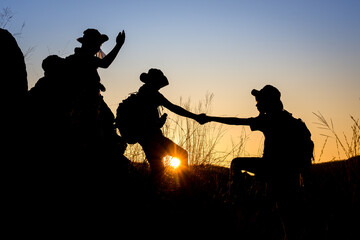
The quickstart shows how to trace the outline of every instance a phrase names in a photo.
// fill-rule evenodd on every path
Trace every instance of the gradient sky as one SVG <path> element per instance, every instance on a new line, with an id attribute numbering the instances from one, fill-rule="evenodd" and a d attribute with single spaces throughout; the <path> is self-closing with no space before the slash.
<path id="1" fill-rule="evenodd" d="M 247 0 L 217 0 L 141 1 L 137 0 L 119 1 L 104 0 L 100 1 L 78 0 L 63 1 L 47 0 L 41 1 L 7 0 L 0 2 L 0 8 L 10 7 L 14 17 L 7 27 L 14 34 L 26 23 L 21 35 L 17 40 L 24 53 L 32 46 L 31 54 L 26 58 L 29 86 L 31 88 L 42 75 L 41 61 L 52 53 L 64 57 L 72 54 L 74 48 L 81 45 L 75 40 L 88 28 L 97 28 L 100 32 L 108 35 L 110 40 L 103 44 L 102 50 L 106 53 L 112 49 L 118 32 L 124 29 L 126 33 L 126 42 L 114 63 L 107 70 L 99 70 L 103 83 L 106 87 L 105 99 L 114 112 L 120 101 L 127 97 L 128 93 L 136 91 L 141 85 L 139 75 L 152 67 L 161 69 L 169 79 L 170 85 L 160 91 L 172 102 L 179 103 L 181 98 L 185 99 L 191 97 L 193 104 L 204 98 L 206 92 L 215 93 L 212 115 L 250 117 L 257 115 L 254 98 L 250 93 L 253 88 L 259 89 L 268 83 L 276 86 L 282 93 L 282 98 L 285 108 L 295 116 L 303 119 L 311 130 L 316 146 L 315 156 L 319 156 L 327 131 L 318 129 L 317 120 L 313 113 L 319 111 L 328 119 L 332 119 L 339 134 L 345 133 L 350 136 L 351 115 L 360 119 L 360 1 L 339 0 L 265 1 Z M 261 134 L 251 133 L 247 151 L 252 156 L 257 154 Z M 337 155 L 335 140 L 330 138 L 322 160 L 330 160 Z M 224 150 L 227 140 L 231 137 L 236 140 L 241 131 L 242 127 L 231 127 L 224 139 Z"/>

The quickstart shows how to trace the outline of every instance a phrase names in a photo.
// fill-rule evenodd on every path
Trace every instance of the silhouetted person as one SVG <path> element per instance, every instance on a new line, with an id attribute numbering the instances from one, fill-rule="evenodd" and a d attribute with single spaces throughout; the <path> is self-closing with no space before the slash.
<path id="1" fill-rule="evenodd" d="M 144 84 L 139 90 L 136 95 L 138 108 L 132 109 L 132 114 L 139 117 L 133 120 L 138 122 L 138 130 L 136 134 L 136 141 L 142 146 L 152 170 L 152 176 L 157 179 L 161 176 L 164 170 L 163 159 L 166 155 L 177 157 L 181 162 L 180 169 L 186 169 L 188 165 L 188 155 L 187 151 L 163 135 L 161 128 L 165 123 L 167 116 L 166 114 L 160 115 L 159 107 L 162 106 L 179 115 L 197 120 L 199 115 L 190 112 L 177 105 L 173 104 L 158 91 L 169 84 L 168 80 L 161 70 L 155 69 L 150 69 L 147 73 L 143 73 L 140 75 L 140 79 Z M 121 112 L 118 111 L 117 119 L 122 119 Z M 119 126 L 120 134 L 122 131 L 121 126 Z"/>
<path id="2" fill-rule="evenodd" d="M 279 204 L 284 216 L 289 216 L 294 218 L 288 221 L 294 223 L 295 218 L 299 217 L 289 213 L 300 206 L 293 206 L 297 199 L 296 194 L 300 186 L 299 179 L 299 173 L 304 174 L 307 170 L 311 163 L 313 147 L 313 143 L 311 140 L 311 134 L 303 122 L 299 119 L 294 118 L 288 111 L 284 110 L 283 105 L 280 99 L 281 94 L 278 89 L 268 84 L 260 90 L 252 90 L 251 94 L 254 96 L 257 102 L 256 106 L 260 114 L 256 117 L 252 118 L 220 117 L 207 117 L 203 115 L 202 122 L 214 121 L 231 125 L 249 125 L 252 131 L 259 130 L 265 135 L 263 158 L 235 158 L 231 164 L 231 178 L 232 182 L 231 191 L 236 192 L 241 184 L 241 175 L 243 170 L 255 173 L 255 177 L 265 180 L 271 184 L 272 192 Z M 294 229 L 289 229 L 290 235 L 295 233 Z M 295 228 L 292 223 L 290 228 Z"/>
<path id="3" fill-rule="evenodd" d="M 100 50 L 101 44 L 107 40 L 108 36 L 100 34 L 96 29 L 89 29 L 84 32 L 84 36 L 77 40 L 82 43 L 81 48 L 76 48 L 74 54 L 64 59 L 55 55 L 49 56 L 43 61 L 44 77 L 39 80 L 29 93 L 31 122 L 31 153 L 33 153 L 32 172 L 32 195 L 38 216 L 52 215 L 49 219 L 59 222 L 78 222 L 84 226 L 90 224 L 97 225 L 112 214 L 116 214 L 120 191 L 114 191 L 125 178 L 126 168 L 125 157 L 120 154 L 118 145 L 120 136 L 116 134 L 114 126 L 114 115 L 108 107 L 100 94 L 100 90 L 105 90 L 100 81 L 100 77 L 97 71 L 98 67 L 106 68 L 113 62 L 125 40 L 125 32 L 119 33 L 116 45 L 108 55 L 101 59 L 94 55 Z M 44 202 L 37 199 L 47 199 Z"/>
<path id="4" fill-rule="evenodd" d="M 10 152 L 2 154 L 7 157 L 5 158 L 13 159 L 15 153 L 20 153 L 12 147 L 19 148 L 23 138 L 21 134 L 23 130 L 21 127 L 25 121 L 24 115 L 28 87 L 26 67 L 23 54 L 12 34 L 6 30 L 0 28 L 0 44 L 2 48 L 2 56 L 0 60 L 1 88 L 1 101 L 2 105 L 1 112 L 2 117 L 1 122 L 1 140 L 5 150 Z"/>
<path id="5" fill-rule="evenodd" d="M 47 156 L 53 152 L 60 152 L 60 148 L 63 151 L 66 141 L 64 132 L 70 128 L 69 126 L 65 126 L 66 116 L 69 116 L 71 111 L 71 100 L 67 97 L 65 79 L 67 77 L 66 70 L 65 60 L 55 55 L 51 55 L 42 61 L 42 67 L 44 71 L 44 76 L 38 80 L 34 87 L 30 89 L 28 102 L 29 138 L 32 150 L 36 149 L 36 155 L 37 159 L 41 155 Z M 56 129 L 56 132 L 51 130 Z"/>
<path id="6" fill-rule="evenodd" d="M 75 48 L 75 53 L 65 59 L 70 70 L 68 78 L 69 97 L 73 99 L 73 115 L 78 125 L 76 139 L 85 143 L 87 150 L 93 150 L 94 146 L 99 144 L 106 145 L 106 142 L 110 142 L 117 137 L 113 123 L 115 117 L 101 96 L 100 91 L 105 91 L 105 87 L 101 84 L 99 75 L 97 71 L 98 68 L 105 68 L 109 67 L 117 55 L 125 41 L 125 35 L 124 31 L 120 32 L 117 37 L 115 46 L 108 55 L 101 59 L 94 55 L 100 51 L 101 45 L 108 40 L 107 36 L 99 33 L 97 29 L 88 29 L 84 31 L 83 37 L 76 39 L 82 44 L 80 48 Z"/>

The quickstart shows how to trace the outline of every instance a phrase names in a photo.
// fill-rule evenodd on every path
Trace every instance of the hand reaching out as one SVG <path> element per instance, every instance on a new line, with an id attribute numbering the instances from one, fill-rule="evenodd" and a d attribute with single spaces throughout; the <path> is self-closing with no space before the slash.
<path id="1" fill-rule="evenodd" d="M 124 29 L 121 33 L 120 31 L 116 39 L 116 43 L 120 45 L 121 46 L 124 44 L 125 40 L 125 34 Z"/>

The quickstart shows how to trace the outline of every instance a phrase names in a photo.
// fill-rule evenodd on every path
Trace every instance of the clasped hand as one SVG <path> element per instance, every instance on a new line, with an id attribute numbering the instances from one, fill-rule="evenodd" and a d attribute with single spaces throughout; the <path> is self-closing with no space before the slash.
<path id="1" fill-rule="evenodd" d="M 195 120 L 201 124 L 202 125 L 209 122 L 210 120 L 210 119 L 206 114 L 202 113 L 203 114 L 198 114 Z"/>

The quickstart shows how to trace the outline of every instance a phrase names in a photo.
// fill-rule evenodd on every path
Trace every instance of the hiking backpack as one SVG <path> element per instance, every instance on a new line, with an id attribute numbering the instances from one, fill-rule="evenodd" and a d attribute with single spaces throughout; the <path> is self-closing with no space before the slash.
<path id="1" fill-rule="evenodd" d="M 142 130 L 141 123 L 143 118 L 141 108 L 141 102 L 137 93 L 133 93 L 121 102 L 118 107 L 116 112 L 115 125 L 118 129 L 121 135 L 127 143 L 133 144 L 138 142 L 141 135 Z"/>
<path id="2" fill-rule="evenodd" d="M 139 142 L 139 140 L 143 139 L 154 134 L 161 133 L 161 128 L 164 124 L 166 120 L 167 114 L 163 114 L 160 118 L 160 112 L 157 104 L 153 102 L 151 97 L 149 97 L 146 93 L 139 91 L 140 92 L 129 94 L 131 95 L 120 103 L 117 109 L 115 122 L 115 126 L 119 131 L 121 135 L 127 143 L 133 144 Z"/>
<path id="3" fill-rule="evenodd" d="M 294 119 L 293 129 L 295 136 L 294 140 L 296 141 L 292 144 L 294 144 L 299 151 L 298 151 L 293 154 L 297 155 L 297 158 L 299 162 L 296 164 L 302 169 L 307 169 L 312 164 L 313 158 L 314 144 L 311 138 L 311 134 L 305 123 L 300 119 Z"/>

